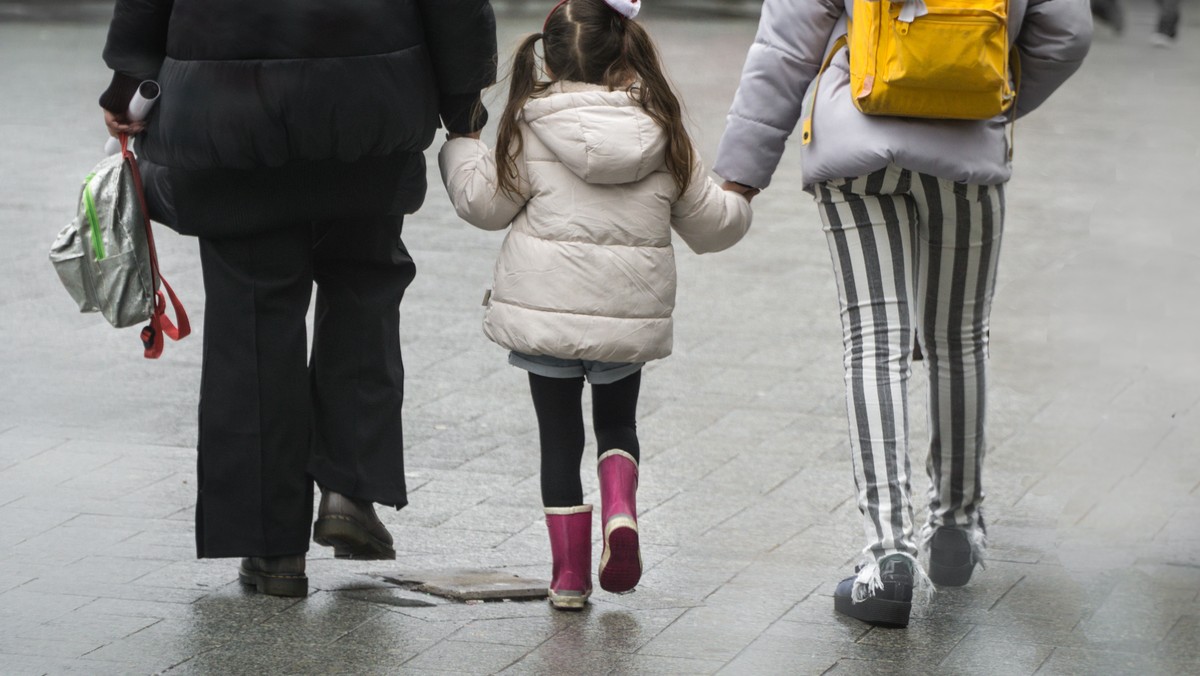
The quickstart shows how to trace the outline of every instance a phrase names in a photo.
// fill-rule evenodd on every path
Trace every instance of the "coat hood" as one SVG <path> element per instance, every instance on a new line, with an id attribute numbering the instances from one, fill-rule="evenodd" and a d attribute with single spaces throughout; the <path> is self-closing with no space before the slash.
<path id="1" fill-rule="evenodd" d="M 661 128 L 625 90 L 608 91 L 607 87 L 573 82 L 555 82 L 545 92 L 527 102 L 523 109 L 523 117 L 530 130 L 560 161 L 583 181 L 593 184 L 622 184 L 638 181 L 664 166 L 667 137 Z"/>

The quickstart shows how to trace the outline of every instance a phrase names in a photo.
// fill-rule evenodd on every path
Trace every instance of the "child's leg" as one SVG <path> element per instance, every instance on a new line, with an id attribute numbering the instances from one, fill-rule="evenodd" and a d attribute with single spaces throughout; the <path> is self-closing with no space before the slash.
<path id="1" fill-rule="evenodd" d="M 914 338 L 912 276 L 916 209 L 910 195 L 912 172 L 891 167 L 852 180 L 828 182 L 819 186 L 817 198 L 835 272 L 843 327 L 844 367 L 848 420 L 857 498 L 865 540 L 862 570 L 876 570 L 869 565 L 890 554 L 918 555 L 913 535 L 909 449 L 908 387 Z M 855 590 L 867 589 L 864 578 Z M 921 344 L 929 360 L 929 345 Z"/>
<path id="2" fill-rule="evenodd" d="M 1003 226 L 1005 203 L 1004 184 L 991 186 L 956 183 L 918 174 L 920 188 L 914 187 L 920 224 L 916 306 L 926 350 L 929 378 L 930 447 L 926 465 L 930 479 L 929 512 L 922 538 L 932 549 L 930 574 L 938 584 L 958 586 L 968 581 L 975 563 L 982 562 L 986 534 L 981 509 L 985 497 L 982 482 L 986 447 L 985 432 L 989 326 Z"/>
<path id="3" fill-rule="evenodd" d="M 548 590 L 549 601 L 555 609 L 576 610 L 584 607 L 591 592 L 591 507 L 584 505 L 580 477 L 580 467 L 584 446 L 584 431 L 581 403 L 583 377 L 553 378 L 529 373 L 529 379 L 532 397 L 539 424 L 541 455 L 541 488 L 553 560 L 551 581 Z"/>
<path id="4" fill-rule="evenodd" d="M 640 459 L 640 448 L 636 432 L 636 411 L 640 387 L 641 370 L 610 384 L 592 385 L 593 403 L 593 425 L 597 441 L 598 456 L 612 449 L 619 449 L 631 455 L 635 462 Z"/>
<path id="5" fill-rule="evenodd" d="M 613 592 L 624 592 L 633 589 L 640 579 L 642 568 L 637 525 L 636 492 L 638 481 L 639 446 L 636 433 L 636 408 L 640 385 L 640 370 L 614 383 L 593 385 L 593 418 L 599 453 L 598 469 L 601 495 L 604 548 L 599 568 L 599 579 L 602 589 Z"/>
<path id="6" fill-rule="evenodd" d="M 583 494 L 580 476 L 580 465 L 584 448 L 585 437 L 581 403 L 583 377 L 563 378 L 552 378 L 529 373 L 529 383 L 539 426 L 541 453 L 541 490 L 544 507 L 574 507 L 582 504 Z"/>
<path id="7" fill-rule="evenodd" d="M 848 419 L 858 505 L 867 542 L 856 575 L 842 580 L 834 590 L 834 610 L 871 624 L 901 627 L 909 624 L 914 590 L 929 587 L 916 557 L 918 550 L 914 540 L 910 477 L 908 395 L 914 334 L 912 269 L 914 270 L 917 208 L 912 197 L 913 172 L 891 165 L 866 176 L 818 184 L 817 197 L 834 268 L 843 325 L 844 367 Z M 932 350 L 923 334 L 920 338 L 927 361 Z"/>

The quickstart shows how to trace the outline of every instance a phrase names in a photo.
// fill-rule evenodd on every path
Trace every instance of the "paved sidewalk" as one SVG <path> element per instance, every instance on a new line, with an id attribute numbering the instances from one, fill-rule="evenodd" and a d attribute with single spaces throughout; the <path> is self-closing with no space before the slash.
<path id="1" fill-rule="evenodd" d="M 395 587 L 380 577 L 413 570 L 482 566 L 540 579 L 549 575 L 549 555 L 538 500 L 535 421 L 522 377 L 481 334 L 478 304 L 501 238 L 457 222 L 437 182 L 405 233 L 420 271 L 403 308 L 410 508 L 382 515 L 397 538 L 396 562 L 335 562 L 325 547 L 310 551 L 311 597 L 297 601 L 250 595 L 237 584 L 234 561 L 193 559 L 195 417 L 202 335 L 169 346 L 160 362 L 143 361 L 136 329 L 113 330 L 97 315 L 77 315 L 45 257 L 51 240 L 70 217 L 81 177 L 99 157 L 105 136 L 95 101 L 108 76 L 99 58 L 106 27 L 92 15 L 71 22 L 0 19 L 0 139 L 0 231 L 5 238 L 0 285 L 0 674 L 303 673 L 404 674 L 1200 674 L 1200 351 L 1197 347 L 1200 216 L 1190 200 L 1200 179 L 1200 8 L 1191 3 L 1175 50 L 1151 48 L 1152 6 L 1131 5 L 1127 33 L 1118 40 L 1101 29 L 1085 68 L 1041 111 L 1017 126 L 1016 162 L 993 326 L 988 508 L 991 559 L 966 588 L 940 592 L 905 631 L 876 629 L 833 613 L 831 589 L 849 570 L 859 545 L 842 394 L 840 327 L 828 254 L 812 199 L 798 190 L 798 153 L 789 151 L 771 189 L 755 200 L 756 221 L 748 240 L 727 253 L 697 258 L 682 248 L 675 356 L 646 368 L 640 423 L 644 461 L 640 495 L 646 574 L 636 594 L 599 593 L 582 614 L 556 613 L 543 602 L 456 603 Z M 687 102 L 699 148 L 711 162 L 755 22 L 654 16 L 645 17 Z M 204 303 L 195 242 L 160 230 L 162 267 L 201 327 Z M 924 375 L 914 377 L 915 469 L 924 465 Z M 502 20 L 503 51 L 538 20 Z M 594 471 L 584 482 L 596 502 Z"/>

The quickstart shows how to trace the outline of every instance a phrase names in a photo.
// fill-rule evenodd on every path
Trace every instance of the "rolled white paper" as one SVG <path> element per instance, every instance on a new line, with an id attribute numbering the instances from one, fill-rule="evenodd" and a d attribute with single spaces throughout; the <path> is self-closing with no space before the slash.
<path id="1" fill-rule="evenodd" d="M 143 121 L 148 115 L 160 95 L 160 86 L 154 80 L 146 80 L 141 83 L 129 103 L 127 114 L 130 121 Z M 120 143 L 117 137 L 110 137 L 105 145 L 105 155 L 111 155 L 120 151 Z"/>
<path id="2" fill-rule="evenodd" d="M 158 83 L 152 80 L 146 80 L 140 84 L 129 104 L 127 113 L 130 121 L 143 121 L 159 97 L 160 89 Z"/>

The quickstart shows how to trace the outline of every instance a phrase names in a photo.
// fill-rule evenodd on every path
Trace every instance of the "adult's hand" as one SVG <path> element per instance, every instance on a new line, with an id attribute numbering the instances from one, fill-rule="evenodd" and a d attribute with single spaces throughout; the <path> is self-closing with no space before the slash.
<path id="1" fill-rule="evenodd" d="M 106 109 L 102 109 L 104 113 L 104 118 L 106 126 L 110 135 L 116 137 L 123 133 L 128 135 L 133 136 L 143 131 L 146 125 L 145 121 L 130 121 L 124 114 L 118 115 Z"/>

